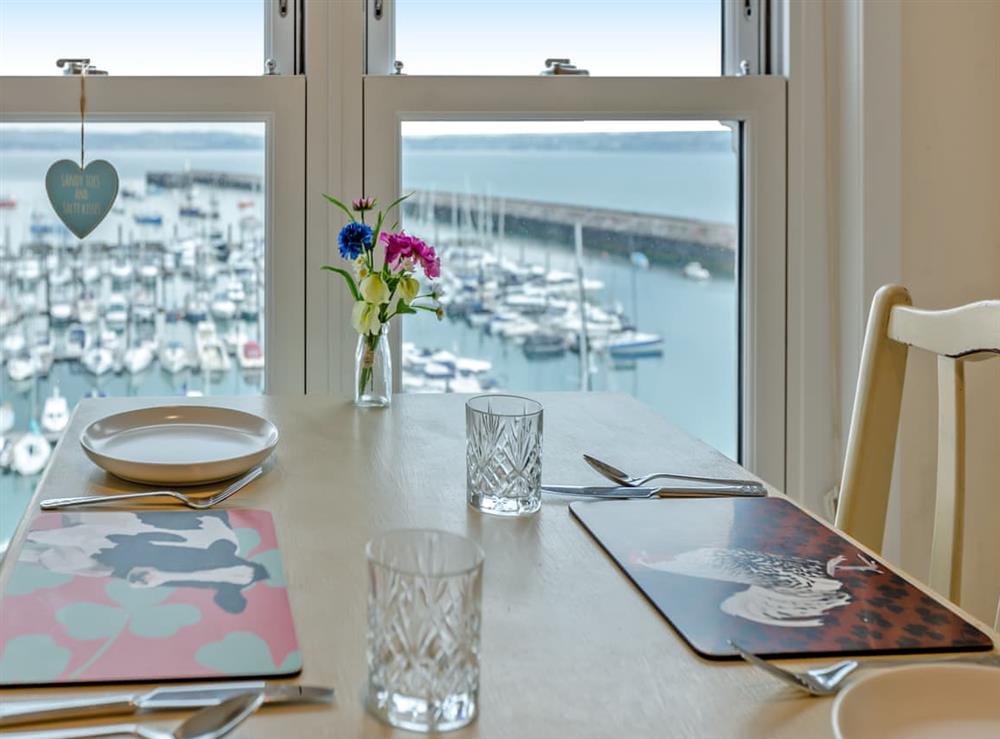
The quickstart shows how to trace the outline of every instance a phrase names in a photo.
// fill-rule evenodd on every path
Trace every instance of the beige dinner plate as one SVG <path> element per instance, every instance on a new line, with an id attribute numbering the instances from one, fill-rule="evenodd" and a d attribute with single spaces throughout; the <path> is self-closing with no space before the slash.
<path id="1" fill-rule="evenodd" d="M 997 739 L 1000 735 L 1000 669 L 993 667 L 954 664 L 915 665 L 874 671 L 852 683 L 838 695 L 833 704 L 833 725 L 837 739 Z"/>
<path id="2" fill-rule="evenodd" d="M 147 484 L 180 486 L 205 484 L 234 477 L 259 464 L 270 455 L 278 441 L 278 431 L 270 421 L 252 414 L 227 408 L 206 406 L 159 406 L 115 414 L 91 423 L 82 433 L 80 441 L 87 456 L 106 471 L 124 479 Z"/>

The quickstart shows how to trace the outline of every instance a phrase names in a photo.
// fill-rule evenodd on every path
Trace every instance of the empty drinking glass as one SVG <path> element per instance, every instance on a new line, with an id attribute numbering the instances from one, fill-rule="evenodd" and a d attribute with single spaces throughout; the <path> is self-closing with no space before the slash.
<path id="1" fill-rule="evenodd" d="M 543 416 L 542 404 L 530 399 L 511 395 L 492 394 L 475 397 L 466 402 L 467 457 L 467 498 L 470 505 L 483 512 L 501 515 L 517 515 L 533 513 L 541 506 L 541 467 Z"/>
<path id="2" fill-rule="evenodd" d="M 422 732 L 439 732 L 460 728 L 474 720 L 478 708 L 482 565 L 484 555 L 478 544 L 465 537 L 441 530 L 392 530 L 371 540 L 366 547 L 369 575 L 368 618 L 368 707 L 375 715 L 395 727 Z"/>

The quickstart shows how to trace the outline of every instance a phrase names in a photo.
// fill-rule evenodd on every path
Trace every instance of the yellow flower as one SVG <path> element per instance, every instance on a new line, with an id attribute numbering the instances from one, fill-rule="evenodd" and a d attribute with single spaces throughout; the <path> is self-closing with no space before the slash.
<path id="1" fill-rule="evenodd" d="M 379 275 L 372 274 L 365 277 L 361 282 L 359 288 L 361 294 L 365 301 L 377 305 L 388 302 L 390 295 L 388 288 Z"/>
<path id="2" fill-rule="evenodd" d="M 381 325 L 378 306 L 362 301 L 357 301 L 352 310 L 351 322 L 354 329 L 360 334 L 371 334 L 376 335 L 380 333 Z"/>
<path id="3" fill-rule="evenodd" d="M 418 295 L 420 286 L 417 280 L 409 276 L 402 276 L 398 284 L 398 290 L 403 300 L 409 303 Z"/>

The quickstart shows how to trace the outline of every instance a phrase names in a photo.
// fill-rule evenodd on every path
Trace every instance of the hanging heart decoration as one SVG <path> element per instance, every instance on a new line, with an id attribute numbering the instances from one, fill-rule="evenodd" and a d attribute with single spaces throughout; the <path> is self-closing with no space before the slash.
<path id="1" fill-rule="evenodd" d="M 111 210 L 118 193 L 119 179 L 115 168 L 106 160 L 96 160 L 88 163 L 84 169 L 74 161 L 63 159 L 51 165 L 46 175 L 46 190 L 50 201 L 57 215 L 71 232 L 81 239 L 91 233 L 103 220 Z"/>

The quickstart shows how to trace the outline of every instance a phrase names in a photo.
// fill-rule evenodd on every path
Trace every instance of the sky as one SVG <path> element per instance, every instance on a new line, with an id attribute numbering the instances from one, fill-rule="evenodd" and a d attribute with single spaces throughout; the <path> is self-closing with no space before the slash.
<path id="1" fill-rule="evenodd" d="M 547 57 L 567 57 L 593 75 L 674 76 L 718 76 L 720 68 L 721 0 L 396 0 L 396 57 L 404 62 L 404 72 L 415 74 L 539 74 Z M 0 74 L 61 75 L 54 62 L 57 57 L 89 56 L 98 67 L 117 75 L 255 75 L 263 72 L 265 0 L 0 0 Z M 476 133 L 518 133 L 567 131 L 702 130 L 719 126 L 700 123 L 593 122 L 535 123 L 477 124 Z M 407 124 L 411 135 L 436 135 L 469 131 L 469 124 Z M 172 124 L 123 124 L 125 130 L 168 129 Z"/>

